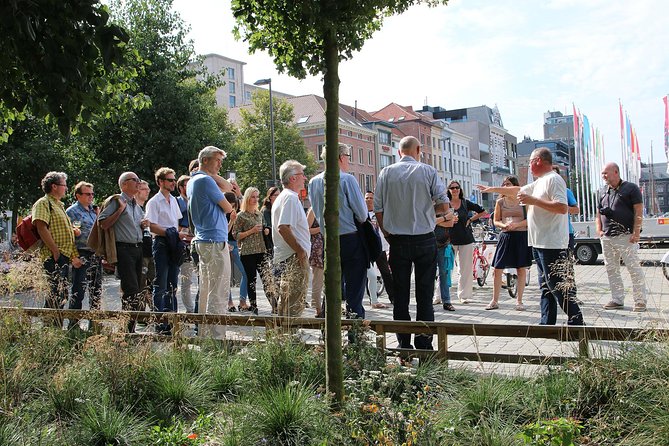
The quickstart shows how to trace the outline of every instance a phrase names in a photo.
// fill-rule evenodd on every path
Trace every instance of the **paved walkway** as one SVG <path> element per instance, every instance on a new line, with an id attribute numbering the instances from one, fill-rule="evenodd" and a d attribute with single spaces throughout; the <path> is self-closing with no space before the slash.
<path id="1" fill-rule="evenodd" d="M 586 323 L 591 326 L 655 328 L 669 328 L 669 282 L 663 275 L 661 267 L 654 263 L 663 255 L 664 250 L 641 250 L 648 293 L 648 311 L 644 313 L 631 312 L 631 282 L 627 271 L 623 267 L 623 279 L 628 289 L 624 310 L 604 310 L 601 306 L 610 300 L 610 293 L 604 265 L 600 259 L 597 265 L 576 265 L 576 281 Z M 526 288 L 524 300 L 526 311 L 515 311 L 515 301 L 502 289 L 499 310 L 484 310 L 492 295 L 492 275 L 483 287 L 475 287 L 472 302 L 460 305 L 454 297 L 455 312 L 444 311 L 440 305 L 435 305 L 435 320 L 471 324 L 475 323 L 492 324 L 538 324 L 540 314 L 536 267 L 531 268 L 531 284 Z M 520 353 L 528 355 L 576 355 L 575 343 L 560 343 L 554 340 L 519 338 L 449 336 L 449 350 L 454 351 L 489 353 Z M 103 310 L 120 310 L 118 282 L 113 276 L 106 276 L 104 282 Z M 0 297 L 0 306 L 17 305 L 41 307 L 42 303 L 33 295 L 27 294 L 12 298 Z M 227 331 L 228 338 L 246 338 L 262 334 L 262 329 L 247 327 Z M 366 310 L 368 319 L 392 319 L 392 306 L 386 309 L 372 309 L 367 301 Z M 270 315 L 270 307 L 261 288 L 258 292 L 259 315 Z M 611 343 L 591 343 L 591 349 L 607 351 Z M 302 334 L 311 341 L 318 342 L 319 332 L 313 330 Z M 387 335 L 388 347 L 396 346 L 395 335 Z M 558 324 L 566 324 L 564 314 L 559 312 Z M 315 310 L 307 308 L 303 315 L 312 316 Z M 233 295 L 238 302 L 238 289 L 233 288 Z M 389 304 L 385 293 L 380 301 Z M 411 305 L 411 314 L 415 316 L 415 305 Z M 496 371 L 504 371 L 507 366 L 501 366 Z M 456 296 L 456 289 L 452 288 L 451 296 Z M 488 370 L 483 364 L 479 364 L 481 369 Z M 453 281 L 457 284 L 457 274 Z"/>

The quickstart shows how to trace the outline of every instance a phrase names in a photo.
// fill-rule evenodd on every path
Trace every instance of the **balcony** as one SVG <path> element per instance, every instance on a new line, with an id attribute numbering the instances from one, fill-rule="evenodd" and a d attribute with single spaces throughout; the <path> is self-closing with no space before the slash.
<path id="1" fill-rule="evenodd" d="M 492 171 L 492 173 L 496 174 L 505 175 L 509 175 L 511 174 L 511 170 L 507 167 L 503 166 L 493 166 Z"/>

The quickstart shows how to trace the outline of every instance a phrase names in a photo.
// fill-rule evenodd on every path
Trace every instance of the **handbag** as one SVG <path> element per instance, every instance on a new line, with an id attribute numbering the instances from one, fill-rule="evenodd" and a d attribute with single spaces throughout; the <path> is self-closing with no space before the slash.
<path id="1" fill-rule="evenodd" d="M 363 245 L 363 247 L 367 255 L 367 264 L 370 265 L 377 260 L 383 251 L 381 239 L 369 218 L 360 224 L 354 217 L 355 223 Z"/>

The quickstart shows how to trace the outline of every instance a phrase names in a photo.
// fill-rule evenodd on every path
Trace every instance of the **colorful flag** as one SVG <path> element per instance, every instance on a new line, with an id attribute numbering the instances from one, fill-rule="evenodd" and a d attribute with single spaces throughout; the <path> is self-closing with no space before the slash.
<path id="1" fill-rule="evenodd" d="M 669 100 L 666 94 L 663 100 L 665 107 L 665 111 L 664 134 L 664 144 L 665 154 L 667 157 L 668 164 L 667 165 L 667 173 L 669 173 L 669 107 L 668 100 Z"/>

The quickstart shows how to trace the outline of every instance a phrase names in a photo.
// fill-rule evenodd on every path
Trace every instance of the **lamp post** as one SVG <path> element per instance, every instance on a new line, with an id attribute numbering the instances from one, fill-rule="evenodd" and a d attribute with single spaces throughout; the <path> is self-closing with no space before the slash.
<path id="1" fill-rule="evenodd" d="M 266 79 L 260 79 L 253 83 L 255 86 L 268 85 L 269 87 L 270 113 L 270 127 L 271 147 L 272 169 L 272 178 L 273 186 L 277 186 L 276 167 L 275 145 L 274 136 L 273 107 L 273 97 L 272 92 L 271 77 Z"/>

